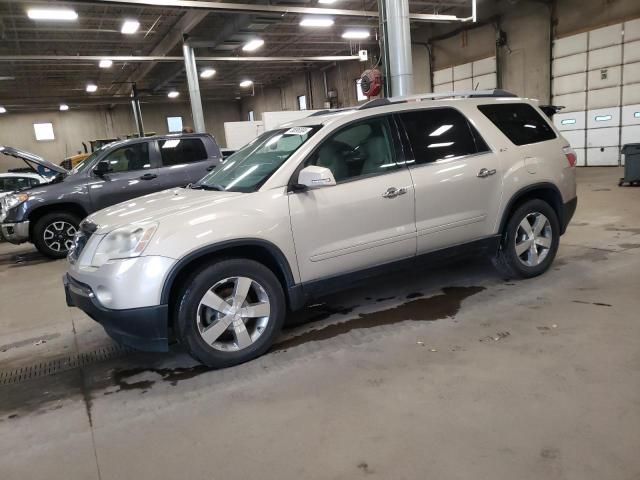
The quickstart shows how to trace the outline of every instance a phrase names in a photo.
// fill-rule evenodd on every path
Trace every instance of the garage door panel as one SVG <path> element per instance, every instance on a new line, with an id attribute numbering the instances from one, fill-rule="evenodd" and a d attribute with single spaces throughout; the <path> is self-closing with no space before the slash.
<path id="1" fill-rule="evenodd" d="M 601 69 L 588 71 L 588 83 L 589 89 L 597 89 L 618 86 L 621 82 L 621 76 L 622 70 L 620 66 L 615 67 L 609 67 Z"/>
<path id="2" fill-rule="evenodd" d="M 434 85 L 439 85 L 452 82 L 453 80 L 453 70 L 454 69 L 450 68 L 434 71 Z"/>
<path id="3" fill-rule="evenodd" d="M 577 112 L 565 113 L 559 113 L 553 116 L 553 121 L 557 129 L 561 131 L 574 130 L 580 130 L 584 131 L 586 122 L 585 121 L 585 111 L 575 111 Z M 561 103 L 556 101 L 556 98 L 554 98 L 554 104 L 558 105 L 562 105 Z"/>
<path id="4" fill-rule="evenodd" d="M 587 53 L 581 53 L 579 54 L 552 60 L 552 73 L 554 78 L 560 76 L 583 72 L 587 70 Z"/>
<path id="5" fill-rule="evenodd" d="M 623 67 L 623 76 L 624 84 L 640 83 L 640 62 L 635 62 L 637 63 L 625 64 Z"/>
<path id="6" fill-rule="evenodd" d="M 562 131 L 561 133 L 564 138 L 568 141 L 572 148 L 576 149 L 580 148 L 584 149 L 586 145 L 585 130 L 571 130 L 569 131 Z"/>
<path id="7" fill-rule="evenodd" d="M 640 19 L 634 19 L 636 20 L 629 21 L 624 23 L 624 42 L 630 42 L 636 40 L 640 40 Z"/>
<path id="8" fill-rule="evenodd" d="M 454 91 L 466 91 L 473 90 L 473 80 L 470 78 L 466 79 L 460 80 L 453 82 Z"/>
<path id="9" fill-rule="evenodd" d="M 587 51 L 587 45 L 588 35 L 586 32 L 554 40 L 553 51 L 553 57 L 555 58 L 564 57 Z"/>
<path id="10" fill-rule="evenodd" d="M 619 149 L 616 145 L 615 147 L 597 148 L 588 148 L 586 151 L 586 162 L 588 166 L 617 166 L 619 163 Z"/>
<path id="11" fill-rule="evenodd" d="M 563 111 L 565 112 L 586 111 L 586 92 L 579 92 L 575 93 L 563 95 L 558 95 L 553 97 L 553 104 L 556 105 L 565 107 Z"/>
<path id="12" fill-rule="evenodd" d="M 640 41 L 635 41 L 630 43 L 625 44 L 624 49 L 623 61 L 626 64 L 640 61 Z"/>
<path id="13" fill-rule="evenodd" d="M 590 109 L 602 108 L 620 105 L 620 87 L 614 87 L 610 88 L 606 88 L 597 90 L 591 90 L 587 92 L 587 104 Z"/>
<path id="14" fill-rule="evenodd" d="M 622 43 L 622 25 L 620 24 L 613 25 L 589 31 L 589 49 L 591 50 L 616 45 Z"/>
<path id="15" fill-rule="evenodd" d="M 640 103 L 640 84 L 632 84 L 630 85 L 625 85 L 623 88 L 622 99 L 623 97 L 623 105 L 632 105 Z"/>
<path id="16" fill-rule="evenodd" d="M 597 128 L 618 127 L 620 124 L 620 108 L 617 107 L 610 108 L 590 110 L 587 113 L 587 128 Z"/>
<path id="17" fill-rule="evenodd" d="M 611 128 L 605 128 L 587 129 L 587 147 L 600 147 L 619 146 L 619 127 L 613 127 Z"/>
<path id="18" fill-rule="evenodd" d="M 473 77 L 480 76 L 496 72 L 496 57 L 490 57 L 485 59 L 484 59 L 473 62 Z"/>
<path id="19" fill-rule="evenodd" d="M 444 84 L 436 85 L 434 87 L 434 93 L 437 93 L 450 92 L 454 90 L 453 85 L 453 83 L 442 83 Z"/>
<path id="20" fill-rule="evenodd" d="M 453 67 L 453 80 L 455 81 L 472 78 L 472 63 L 465 63 L 467 64 L 458 65 Z"/>
<path id="21" fill-rule="evenodd" d="M 635 105 L 628 105 L 622 107 L 622 125 L 640 125 L 640 104 Z"/>
<path id="22" fill-rule="evenodd" d="M 497 88 L 497 80 L 496 73 L 485 74 L 487 75 L 476 76 L 474 75 L 473 81 L 474 89 L 483 90 L 493 89 Z"/>
<path id="23" fill-rule="evenodd" d="M 577 74 L 569 75 L 553 78 L 553 83 L 552 87 L 554 94 L 559 95 L 570 93 L 585 91 L 587 84 L 587 77 L 586 73 L 579 73 Z"/>
<path id="24" fill-rule="evenodd" d="M 613 66 L 620 65 L 622 57 L 622 49 L 621 45 L 616 45 L 614 46 L 589 51 L 588 58 L 589 66 L 589 70 L 599 69 Z"/>
<path id="25" fill-rule="evenodd" d="M 634 125 L 632 126 L 623 126 L 621 130 L 621 145 L 632 143 L 640 143 L 640 125 Z"/>
<path id="26" fill-rule="evenodd" d="M 586 166 L 586 149 L 582 148 L 574 148 L 575 153 L 576 151 L 577 160 L 576 165 L 579 166 Z"/>

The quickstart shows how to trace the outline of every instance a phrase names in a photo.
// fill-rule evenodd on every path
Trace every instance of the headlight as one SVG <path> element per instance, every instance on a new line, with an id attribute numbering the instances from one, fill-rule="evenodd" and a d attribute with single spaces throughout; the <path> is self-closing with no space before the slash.
<path id="1" fill-rule="evenodd" d="M 144 250 L 149 243 L 158 226 L 156 223 L 142 226 L 138 225 L 131 225 L 119 228 L 109 233 L 101 240 L 96 249 L 91 264 L 95 266 L 101 266 L 110 260 L 130 258 L 139 256 Z"/>
<path id="2" fill-rule="evenodd" d="M 15 194 L 8 195 L 2 199 L 2 206 L 4 210 L 8 210 L 15 207 L 28 200 L 29 196 L 27 193 L 19 193 Z"/>

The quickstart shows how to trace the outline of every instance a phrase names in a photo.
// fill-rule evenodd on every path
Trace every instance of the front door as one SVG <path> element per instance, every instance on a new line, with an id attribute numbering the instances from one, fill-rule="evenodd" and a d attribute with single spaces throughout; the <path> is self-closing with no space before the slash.
<path id="1" fill-rule="evenodd" d="M 396 133 L 387 117 L 377 117 L 346 126 L 325 140 L 304 164 L 330 168 L 338 185 L 289 194 L 289 204 L 293 234 L 301 278 L 305 282 L 338 275 L 414 256 L 416 248 L 414 210 L 414 197 L 410 174 L 397 154 L 400 150 Z"/>
<path id="2" fill-rule="evenodd" d="M 157 191 L 162 189 L 157 169 L 152 161 L 149 142 L 139 142 L 118 148 L 107 154 L 101 161 L 108 161 L 112 170 L 102 177 L 97 177 L 88 187 L 91 200 L 94 210 L 99 210 L 114 204 Z"/>

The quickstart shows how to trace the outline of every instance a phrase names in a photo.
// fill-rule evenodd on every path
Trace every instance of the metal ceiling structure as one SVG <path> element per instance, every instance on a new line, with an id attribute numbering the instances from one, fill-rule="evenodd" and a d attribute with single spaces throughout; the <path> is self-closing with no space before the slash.
<path id="1" fill-rule="evenodd" d="M 199 81 L 203 100 L 230 99 L 249 94 L 237 86 L 240 80 L 250 78 L 259 87 L 279 84 L 295 73 L 352 57 L 361 47 L 377 55 L 377 0 L 336 0 L 337 8 L 326 8 L 316 0 L 280 0 L 209 2 L 171 0 L 45 1 L 0 0 L 0 104 L 11 110 L 56 108 L 60 102 L 70 105 L 110 105 L 128 101 L 132 82 L 136 82 L 146 101 L 168 101 L 166 92 L 175 89 L 186 94 L 187 90 L 182 53 L 183 34 L 188 34 L 195 44 L 198 68 L 216 68 L 216 76 Z M 471 13 L 471 0 L 410 1 L 411 20 L 424 21 L 435 15 L 454 15 L 467 19 Z M 76 10 L 79 19 L 71 22 L 34 21 L 27 17 L 26 10 L 32 7 L 66 7 Z M 336 24 L 326 29 L 305 28 L 298 25 L 305 14 L 321 11 L 334 18 Z M 369 39 L 353 43 L 341 37 L 343 30 L 354 27 L 366 28 L 372 33 Z M 130 18 L 138 20 L 141 28 L 135 35 L 123 35 L 120 30 L 123 20 Z M 244 43 L 257 36 L 266 42 L 262 49 L 249 53 L 241 51 Z M 97 68 L 101 58 L 113 59 L 113 66 L 108 69 Z M 97 83 L 98 91 L 92 94 L 85 92 L 87 82 Z"/>

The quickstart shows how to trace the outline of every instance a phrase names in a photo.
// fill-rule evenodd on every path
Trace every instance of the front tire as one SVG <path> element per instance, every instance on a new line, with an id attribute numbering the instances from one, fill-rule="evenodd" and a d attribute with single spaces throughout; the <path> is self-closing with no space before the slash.
<path id="1" fill-rule="evenodd" d="M 72 213 L 64 212 L 53 212 L 45 215 L 37 220 L 33 228 L 33 242 L 38 250 L 44 255 L 53 259 L 58 259 L 66 257 L 73 243 L 74 236 L 78 229 L 81 219 Z"/>
<path id="2" fill-rule="evenodd" d="M 530 278 L 537 276 L 548 270 L 556 255 L 559 245 L 560 229 L 557 214 L 549 204 L 539 199 L 532 199 L 519 206 L 511 215 L 503 233 L 500 250 L 493 262 L 501 272 L 509 277 Z"/>
<path id="3" fill-rule="evenodd" d="M 196 273 L 188 280 L 178 299 L 176 324 L 177 336 L 192 356 L 205 365 L 215 368 L 224 368 L 251 360 L 265 353 L 273 343 L 282 328 L 286 314 L 286 305 L 282 286 L 272 271 L 260 263 L 246 259 L 230 259 L 218 261 Z"/>

